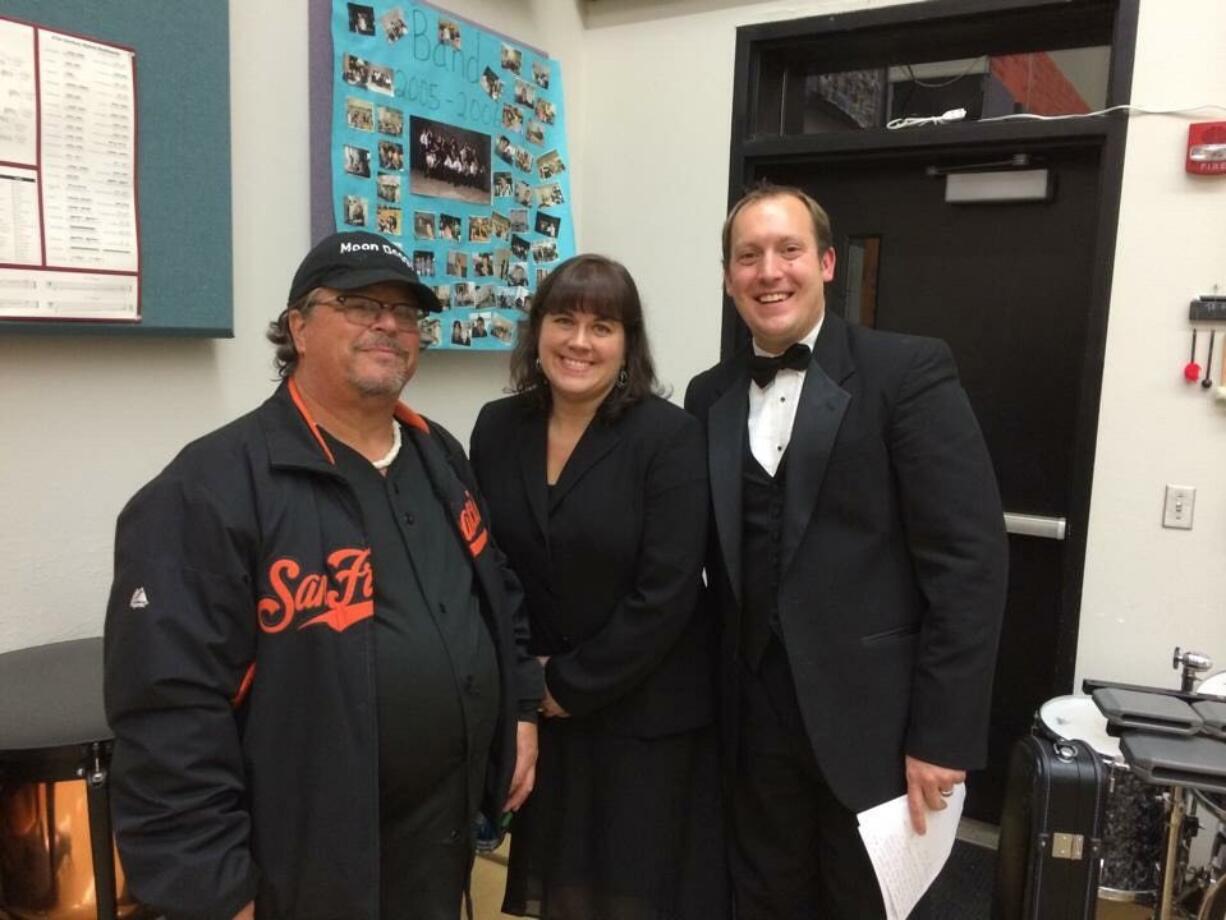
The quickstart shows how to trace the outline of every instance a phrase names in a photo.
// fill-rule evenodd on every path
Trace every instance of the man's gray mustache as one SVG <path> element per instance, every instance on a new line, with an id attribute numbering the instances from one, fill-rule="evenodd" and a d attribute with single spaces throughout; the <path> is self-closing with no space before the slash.
<path id="1" fill-rule="evenodd" d="M 393 339 L 387 338 L 381 338 L 357 345 L 357 350 L 366 351 L 385 348 L 393 350 L 398 356 L 403 356 L 407 354 L 407 350 Z"/>

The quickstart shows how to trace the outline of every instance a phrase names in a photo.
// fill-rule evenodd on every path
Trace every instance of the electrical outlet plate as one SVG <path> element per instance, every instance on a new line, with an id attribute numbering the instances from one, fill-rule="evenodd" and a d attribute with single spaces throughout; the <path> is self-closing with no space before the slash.
<path id="1" fill-rule="evenodd" d="M 1196 487 L 1167 484 L 1165 492 L 1165 499 L 1163 519 L 1163 527 L 1175 529 L 1192 529 Z"/>

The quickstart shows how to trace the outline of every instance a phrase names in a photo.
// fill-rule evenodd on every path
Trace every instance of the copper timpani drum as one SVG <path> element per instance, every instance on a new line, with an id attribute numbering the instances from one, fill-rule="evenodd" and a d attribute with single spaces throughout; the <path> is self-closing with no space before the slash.
<path id="1" fill-rule="evenodd" d="M 150 914 L 127 898 L 111 834 L 107 773 L 112 736 L 106 724 L 102 700 L 102 639 L 96 638 L 58 643 L 0 654 L 0 918 L 19 920 L 70 920 L 136 918 Z"/>

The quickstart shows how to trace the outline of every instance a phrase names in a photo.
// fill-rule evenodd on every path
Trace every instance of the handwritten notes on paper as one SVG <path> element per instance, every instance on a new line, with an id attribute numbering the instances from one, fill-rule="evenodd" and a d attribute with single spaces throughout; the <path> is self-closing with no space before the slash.
<path id="1" fill-rule="evenodd" d="M 881 804 L 858 814 L 860 833 L 880 884 L 888 920 L 905 920 L 943 867 L 952 849 L 965 798 L 965 785 L 958 784 L 947 802 L 949 807 L 940 811 L 929 811 L 927 815 L 927 832 L 921 837 L 912 827 L 905 795 Z"/>
<path id="2" fill-rule="evenodd" d="M 139 316 L 139 255 L 136 196 L 136 118 L 134 53 L 128 49 L 30 24 L 0 18 L 0 319 L 75 320 L 137 320 Z"/>

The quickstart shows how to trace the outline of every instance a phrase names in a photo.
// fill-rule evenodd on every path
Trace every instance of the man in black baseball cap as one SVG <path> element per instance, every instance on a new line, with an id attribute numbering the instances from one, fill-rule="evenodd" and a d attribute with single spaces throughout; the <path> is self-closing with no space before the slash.
<path id="1" fill-rule="evenodd" d="M 117 527 L 115 575 L 106 624 L 106 706 L 116 739 L 112 766 L 114 826 L 128 881 L 136 899 L 174 918 L 398 917 L 457 920 L 471 860 L 477 811 L 498 823 L 519 807 L 532 789 L 536 752 L 536 708 L 544 690 L 540 664 L 526 652 L 520 593 L 486 527 L 483 507 L 462 449 L 451 435 L 398 401 L 418 362 L 420 318 L 440 306 L 399 248 L 373 233 L 339 233 L 320 241 L 296 271 L 286 307 L 268 329 L 283 384 L 259 409 L 190 445 L 125 507 Z"/>
<path id="2" fill-rule="evenodd" d="M 300 265 L 291 283 L 288 302 L 292 305 L 320 286 L 347 291 L 386 281 L 399 281 L 410 287 L 424 311 L 437 312 L 442 309 L 431 288 L 421 283 L 408 256 L 397 246 L 377 234 L 360 231 L 332 234 L 316 244 Z"/>
<path id="3" fill-rule="evenodd" d="M 343 394 L 346 384 L 356 382 L 360 390 L 397 396 L 415 372 L 420 342 L 417 322 L 428 312 L 439 312 L 442 308 L 431 288 L 421 283 L 411 261 L 399 247 L 376 234 L 361 231 L 334 233 L 316 244 L 298 267 L 290 286 L 287 306 L 269 328 L 267 335 L 276 347 L 276 365 L 282 378 L 295 378 L 309 401 L 313 390 L 338 386 Z M 336 336 L 351 340 L 348 355 L 335 356 L 347 365 L 341 368 L 335 361 L 314 362 L 302 375 L 299 371 L 300 354 L 313 332 L 312 325 L 328 327 L 323 330 L 331 340 Z M 401 359 L 373 380 L 357 365 L 371 363 L 362 359 L 379 356 L 378 343 Z M 342 315 L 350 327 L 311 320 L 322 315 L 316 307 L 323 306 Z M 321 375 L 333 379 L 339 372 L 343 379 L 316 380 Z"/>

